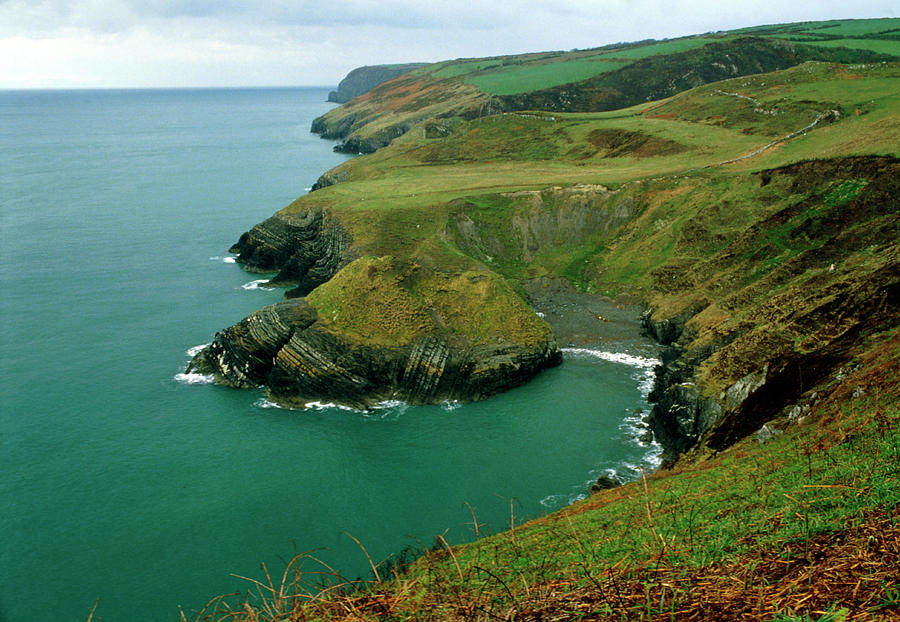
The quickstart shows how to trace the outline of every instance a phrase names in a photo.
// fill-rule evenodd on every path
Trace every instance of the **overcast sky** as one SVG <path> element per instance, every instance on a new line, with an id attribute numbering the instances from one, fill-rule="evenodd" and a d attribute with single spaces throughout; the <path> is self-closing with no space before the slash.
<path id="1" fill-rule="evenodd" d="M 524 52 L 594 47 L 614 42 L 665 38 L 763 24 L 841 18 L 898 17 L 898 0 L 751 0 L 738 3 L 716 0 L 343 0 L 0 0 L 0 88 L 322 85 L 333 86 L 350 70 L 361 65 L 474 57 Z"/>

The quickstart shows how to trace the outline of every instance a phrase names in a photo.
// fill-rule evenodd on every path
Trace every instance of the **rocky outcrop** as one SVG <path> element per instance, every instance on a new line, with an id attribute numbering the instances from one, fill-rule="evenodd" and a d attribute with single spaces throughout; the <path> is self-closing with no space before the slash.
<path id="1" fill-rule="evenodd" d="M 389 80 L 426 65 L 422 63 L 410 63 L 408 64 L 366 66 L 357 68 L 349 72 L 339 84 L 336 91 L 331 91 L 328 96 L 328 102 L 344 103 L 367 92 L 373 88 Z"/>
<path id="2" fill-rule="evenodd" d="M 373 133 L 364 136 L 352 133 L 366 123 L 367 119 L 360 119 L 353 113 L 339 118 L 331 124 L 327 121 L 327 116 L 320 117 L 314 120 L 311 127 L 311 131 L 325 139 L 344 140 L 333 148 L 336 153 L 363 154 L 373 153 L 378 149 L 388 145 L 396 138 L 404 134 L 419 121 L 420 117 L 410 118 L 404 121 L 387 126 Z"/>
<path id="3" fill-rule="evenodd" d="M 351 135 L 343 142 L 334 147 L 334 151 L 339 153 L 360 154 L 358 155 L 373 153 L 378 149 L 388 145 L 396 138 L 403 135 L 414 125 L 418 122 L 418 119 L 412 119 L 407 121 L 391 125 L 367 136 Z"/>
<path id="4" fill-rule="evenodd" d="M 328 171 L 320 176 L 311 188 L 311 191 L 313 191 L 341 183 L 349 178 L 349 172 L 345 171 Z"/>
<path id="5" fill-rule="evenodd" d="M 590 490 L 592 493 L 615 488 L 622 486 L 624 483 L 615 476 L 605 475 L 601 475 L 596 482 L 591 485 Z"/>
<path id="6" fill-rule="evenodd" d="M 304 330 L 318 319 L 316 312 L 301 298 L 271 305 L 256 311 L 237 324 L 217 333 L 212 343 L 194 357 L 187 371 L 214 375 L 217 383 L 238 388 L 252 388 L 265 384 L 272 370 L 272 361 L 297 330 Z"/>
<path id="7" fill-rule="evenodd" d="M 329 123 L 326 115 L 314 119 L 311 125 L 311 132 L 325 139 L 334 140 L 339 140 L 344 138 L 350 134 L 356 127 L 358 119 L 358 115 L 352 114 L 343 115 Z"/>
<path id="8" fill-rule="evenodd" d="M 296 284 L 296 288 L 287 294 L 291 296 L 302 296 L 330 278 L 343 265 L 349 261 L 350 237 L 333 215 L 321 209 L 308 208 L 300 212 L 288 214 L 278 213 L 244 233 L 230 251 L 237 254 L 237 261 L 250 271 L 279 273 L 269 282 L 273 285 Z"/>
<path id="9" fill-rule="evenodd" d="M 302 406 L 311 402 L 330 402 L 364 409 L 385 400 L 402 400 L 413 404 L 479 400 L 522 384 L 544 368 L 561 363 L 561 354 L 551 330 L 498 277 L 482 274 L 445 274 L 389 258 L 356 260 L 308 299 L 287 300 L 261 309 L 235 325 L 217 333 L 212 343 L 193 358 L 188 371 L 212 374 L 218 383 L 238 388 L 265 386 L 270 400 L 289 406 Z"/>

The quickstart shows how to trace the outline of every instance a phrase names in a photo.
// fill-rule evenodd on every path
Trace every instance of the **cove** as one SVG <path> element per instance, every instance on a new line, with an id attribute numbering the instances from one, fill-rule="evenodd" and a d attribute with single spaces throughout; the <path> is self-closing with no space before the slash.
<path id="1" fill-rule="evenodd" d="M 364 413 L 330 408 L 291 410 L 268 407 L 260 391 L 237 391 L 175 378 L 188 360 L 187 349 L 210 341 L 211 332 L 281 298 L 283 290 L 260 288 L 262 278 L 230 263 L 227 250 L 240 233 L 303 193 L 321 173 L 346 159 L 309 131 L 311 120 L 328 109 L 326 89 L 201 89 L 193 90 L 0 92 L 0 146 L 8 157 L 2 168 L 2 371 L 0 525 L 6 544 L 0 552 L 0 620 L 11 622 L 40 619 L 83 621 L 98 597 L 97 615 L 107 620 L 173 620 L 216 595 L 250 587 L 231 573 L 260 578 L 260 561 L 276 568 L 296 551 L 313 550 L 349 578 L 367 575 L 368 563 L 348 533 L 361 541 L 376 561 L 417 542 L 429 547 L 438 533 L 455 542 L 472 537 L 470 505 L 484 534 L 508 528 L 511 505 L 516 522 L 549 512 L 584 494 L 592 481 L 612 468 L 626 476 L 653 465 L 653 454 L 635 439 L 634 412 L 646 408 L 644 388 L 650 368 L 639 361 L 566 350 L 562 367 L 546 370 L 529 384 L 485 402 L 413 408 L 397 404 Z M 651 359 L 644 344 L 620 340 L 611 345 L 592 344 L 590 349 Z"/>

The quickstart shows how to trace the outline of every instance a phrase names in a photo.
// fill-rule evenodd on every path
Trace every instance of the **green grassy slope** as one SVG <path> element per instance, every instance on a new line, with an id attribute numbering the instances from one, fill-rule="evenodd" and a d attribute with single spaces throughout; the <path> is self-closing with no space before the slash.
<path id="1" fill-rule="evenodd" d="M 651 307 L 650 326 L 667 345 L 654 397 L 661 406 L 696 406 L 680 460 L 670 452 L 670 469 L 591 497 L 555 513 L 504 532 L 454 549 L 440 540 L 407 570 L 401 558 L 385 561 L 372 581 L 353 584 L 294 571 L 311 559 L 294 560 L 283 583 L 266 581 L 251 601 L 221 605 L 214 619 L 287 621 L 305 619 L 512 619 L 761 620 L 896 619 L 900 612 L 898 503 L 900 499 L 900 311 L 900 62 L 802 63 L 771 72 L 733 77 L 681 91 L 665 98 L 610 111 L 500 111 L 468 80 L 562 62 L 560 55 L 534 54 L 512 67 L 504 58 L 448 62 L 421 69 L 345 106 L 338 114 L 381 132 L 402 117 L 410 125 L 388 145 L 330 170 L 322 187 L 282 210 L 285 216 L 321 207 L 338 217 L 359 256 L 394 257 L 457 274 L 488 274 L 507 283 L 497 300 L 518 295 L 521 280 L 563 276 L 583 291 L 641 298 Z M 848 21 L 756 27 L 749 34 L 835 41 L 891 41 L 900 20 Z M 707 54 L 709 45 L 689 40 L 580 52 L 576 62 L 630 52 L 635 58 L 662 44 L 672 54 L 636 60 L 665 63 L 681 54 Z M 362 264 L 353 264 L 309 297 L 327 312 L 342 284 L 353 285 Z M 717 45 L 732 45 L 740 33 L 714 35 Z M 682 434 L 660 419 L 656 434 Z M 345 330 L 364 330 L 345 317 Z M 473 100 L 485 114 L 470 115 Z"/>
<path id="2" fill-rule="evenodd" d="M 762 77 L 736 79 L 705 86 L 670 99 L 612 113 L 586 114 L 504 114 L 470 120 L 455 118 L 426 121 L 378 152 L 351 160 L 329 173 L 343 182 L 312 192 L 284 210 L 288 214 L 313 205 L 339 210 L 357 243 L 371 251 L 370 245 L 391 247 L 395 238 L 408 250 L 430 238 L 440 240 L 450 212 L 460 210 L 452 201 L 462 198 L 476 206 L 464 208 L 487 214 L 486 205 L 505 210 L 517 201 L 504 193 L 580 183 L 621 186 L 647 178 L 690 174 L 703 180 L 715 170 L 733 172 L 771 168 L 812 156 L 861 155 L 865 154 L 898 155 L 897 85 L 900 72 L 895 64 L 876 64 L 850 70 L 841 65 L 809 64 Z M 784 142 L 777 142 L 836 109 L 838 117 L 829 116 L 803 135 Z M 522 267 L 512 276 L 537 275 L 541 270 L 540 264 Z M 584 287 L 606 287 L 602 281 L 579 278 Z M 727 164 L 721 164 L 756 152 L 776 143 L 753 157 Z M 443 131 L 431 133 L 436 124 Z M 636 285 L 638 294 L 646 283 Z"/>
<path id="3" fill-rule="evenodd" d="M 426 66 L 397 81 L 383 85 L 347 106 L 327 113 L 315 127 L 317 131 L 329 137 L 348 138 L 346 150 L 368 152 L 386 144 L 424 118 L 461 114 L 469 118 L 502 110 L 550 109 L 574 112 L 610 110 L 665 96 L 714 80 L 789 67 L 807 60 L 859 62 L 900 59 L 900 40 L 897 36 L 900 19 L 854 20 L 759 27 L 731 33 L 715 33 L 660 42 L 653 41 L 568 52 L 550 52 L 483 59 L 463 59 Z"/>

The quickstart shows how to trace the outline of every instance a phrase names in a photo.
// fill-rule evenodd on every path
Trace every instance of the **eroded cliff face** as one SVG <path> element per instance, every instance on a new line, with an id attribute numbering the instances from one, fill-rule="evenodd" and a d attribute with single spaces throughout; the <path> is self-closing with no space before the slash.
<path id="1" fill-rule="evenodd" d="M 303 296 L 325 282 L 353 257 L 350 235 L 330 212 L 316 208 L 308 208 L 297 214 L 276 214 L 243 234 L 229 252 L 238 254 L 237 261 L 250 271 L 279 273 L 269 282 L 273 285 L 296 284 L 295 288 L 287 294 L 292 297 Z"/>
<path id="2" fill-rule="evenodd" d="M 510 215 L 502 219 L 492 218 L 479 206 L 462 200 L 454 204 L 452 225 L 449 232 L 456 245 L 472 256 L 488 261 L 500 258 L 529 264 L 542 252 L 558 247 L 588 244 L 612 234 L 634 217 L 636 208 L 633 197 L 626 193 L 612 191 L 601 185 L 581 184 L 569 187 L 555 187 L 542 190 L 501 194 L 501 207 Z"/>
<path id="3" fill-rule="evenodd" d="M 724 449 L 776 417 L 788 417 L 815 399 L 813 388 L 836 374 L 871 334 L 900 321 L 900 228 L 897 217 L 900 186 L 900 160 L 873 157 L 807 162 L 759 174 L 761 186 L 779 177 L 790 179 L 790 191 L 801 198 L 743 233 L 710 259 L 684 268 L 692 278 L 681 286 L 697 288 L 688 309 L 668 317 L 648 312 L 643 319 L 644 331 L 665 346 L 651 399 L 655 404 L 650 417 L 651 428 L 666 450 L 665 458 L 670 465 L 682 453 L 696 446 L 714 451 Z M 739 257 L 765 257 L 771 248 L 790 243 L 800 250 L 756 281 L 748 278 L 752 271 Z M 672 296 L 683 296 L 685 292 L 672 285 Z"/>
<path id="4" fill-rule="evenodd" d="M 412 404 L 478 400 L 524 383 L 544 368 L 561 363 L 561 355 L 554 336 L 548 327 L 499 278 L 483 273 L 446 274 L 391 258 L 364 258 L 350 264 L 329 283 L 307 299 L 288 300 L 262 309 L 216 335 L 211 345 L 198 354 L 190 364 L 189 371 L 212 374 L 218 383 L 238 388 L 265 386 L 270 400 L 289 406 L 302 406 L 311 402 L 332 402 L 364 409 L 385 400 L 402 400 Z"/>

